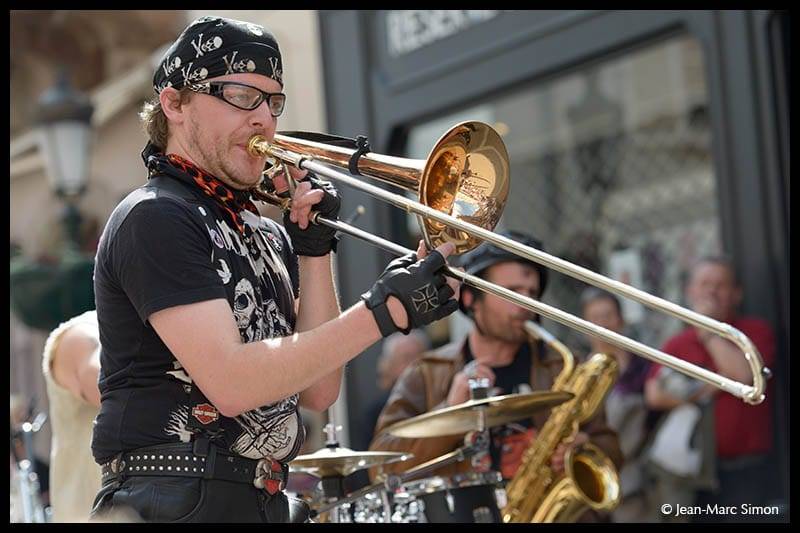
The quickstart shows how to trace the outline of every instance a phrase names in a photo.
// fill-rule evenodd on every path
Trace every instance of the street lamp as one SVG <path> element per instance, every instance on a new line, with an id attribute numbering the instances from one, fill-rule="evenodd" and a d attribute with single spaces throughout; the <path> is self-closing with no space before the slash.
<path id="1" fill-rule="evenodd" d="M 71 88 L 68 71 L 63 67 L 59 72 L 55 85 L 43 93 L 39 100 L 39 106 L 36 117 L 36 121 L 41 152 L 44 157 L 47 174 L 50 185 L 57 195 L 65 200 L 66 206 L 64 218 L 70 245 L 79 246 L 79 237 L 80 215 L 76 206 L 77 199 L 86 189 L 91 138 L 91 118 L 94 110 L 88 96 Z"/>
<path id="2" fill-rule="evenodd" d="M 48 179 L 53 190 L 66 203 L 62 221 L 67 235 L 66 243 L 56 262 L 31 259 L 20 253 L 13 254 L 10 261 L 11 308 L 27 326 L 48 332 L 67 319 L 94 308 L 93 277 L 93 257 L 81 251 L 79 234 L 81 219 L 76 203 L 86 187 L 91 134 L 91 119 L 93 108 L 88 98 L 70 87 L 67 70 L 61 69 L 56 84 L 42 95 L 35 118 L 41 152 L 44 157 Z"/>

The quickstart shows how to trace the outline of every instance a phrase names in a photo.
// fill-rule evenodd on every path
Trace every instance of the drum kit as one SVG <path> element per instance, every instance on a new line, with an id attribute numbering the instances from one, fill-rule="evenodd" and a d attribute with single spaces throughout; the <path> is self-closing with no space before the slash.
<path id="1" fill-rule="evenodd" d="M 407 438 L 425 438 L 464 434 L 464 445 L 451 452 L 418 465 L 399 474 L 379 475 L 375 483 L 345 495 L 345 477 L 360 470 L 405 461 L 413 457 L 411 453 L 380 451 L 356 451 L 339 446 L 336 435 L 337 427 L 330 423 L 326 425 L 327 440 L 325 448 L 310 454 L 299 456 L 289 464 L 291 473 L 288 490 L 310 502 L 313 521 L 364 523 L 396 523 L 501 522 L 500 511 L 505 504 L 500 473 L 479 466 L 488 453 L 490 428 L 529 417 L 536 412 L 556 406 L 572 398 L 572 393 L 548 391 L 487 397 L 488 384 L 486 380 L 477 379 L 470 382 L 472 398 L 464 403 L 430 412 L 396 423 L 385 430 L 391 435 Z M 447 477 L 430 475 L 437 469 L 468 459 L 473 460 L 474 471 Z"/>

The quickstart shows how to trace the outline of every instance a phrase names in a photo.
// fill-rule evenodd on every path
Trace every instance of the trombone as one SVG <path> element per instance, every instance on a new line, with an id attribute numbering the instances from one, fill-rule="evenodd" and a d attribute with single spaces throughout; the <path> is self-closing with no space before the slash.
<path id="1" fill-rule="evenodd" d="M 631 299 L 731 341 L 743 352 L 753 375 L 753 385 L 741 383 L 594 324 L 559 309 L 448 266 L 445 273 L 477 289 L 490 293 L 560 323 L 712 385 L 753 405 L 761 403 L 765 397 L 766 380 L 772 375 L 751 340 L 736 328 L 529 246 L 492 232 L 501 215 L 509 191 L 509 172 L 508 157 L 503 141 L 494 129 L 482 122 L 468 121 L 453 126 L 437 141 L 426 160 L 409 159 L 368 153 L 294 136 L 276 134 L 271 144 L 262 135 L 254 135 L 248 142 L 247 150 L 253 157 L 268 155 L 284 166 L 290 164 L 355 188 L 417 215 L 422 227 L 426 246 L 433 248 L 447 241 L 455 243 L 457 255 L 463 253 L 486 241 L 524 258 L 585 282 Z M 345 223 L 312 214 L 312 222 L 326 225 L 399 255 L 411 253 L 409 249 Z M 390 192 L 337 170 L 331 166 L 354 169 L 358 173 L 419 194 L 418 202 Z M 263 179 L 253 193 L 258 199 L 286 209 L 290 201 L 272 192 Z M 291 181 L 287 168 L 287 181 Z"/>

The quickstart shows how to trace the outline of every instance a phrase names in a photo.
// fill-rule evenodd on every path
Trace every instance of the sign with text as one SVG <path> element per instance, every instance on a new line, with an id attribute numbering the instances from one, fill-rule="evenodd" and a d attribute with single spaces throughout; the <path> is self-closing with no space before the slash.
<path id="1" fill-rule="evenodd" d="M 390 57 L 396 57 L 407 54 L 432 43 L 448 37 L 475 25 L 493 18 L 501 12 L 497 10 L 389 10 L 386 15 L 388 49 Z"/>

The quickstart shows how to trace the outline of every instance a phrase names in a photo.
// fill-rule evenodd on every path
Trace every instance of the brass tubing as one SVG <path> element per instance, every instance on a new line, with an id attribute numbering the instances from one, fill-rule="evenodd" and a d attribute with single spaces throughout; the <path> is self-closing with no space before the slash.
<path id="1" fill-rule="evenodd" d="M 744 354 L 753 374 L 753 386 L 738 382 L 591 323 L 573 315 L 458 270 L 448 267 L 447 274 L 463 282 L 501 297 L 567 326 L 615 345 L 712 385 L 754 405 L 763 402 L 766 380 L 771 374 L 751 340 L 736 328 L 637 289 L 508 238 L 481 227 L 442 213 L 430 207 L 364 182 L 303 155 L 272 146 L 266 140 L 253 138 L 249 145 L 251 153 L 266 154 L 350 186 L 386 201 L 407 211 L 457 229 L 525 258 L 614 293 L 623 295 L 644 305 L 656 309 L 688 323 L 716 334 L 734 343 Z M 360 236 L 352 231 L 352 226 L 318 217 L 319 222 L 359 237 L 394 253 L 404 254 L 412 251 L 379 238 L 382 243 L 374 240 L 374 235 L 364 232 Z"/>

